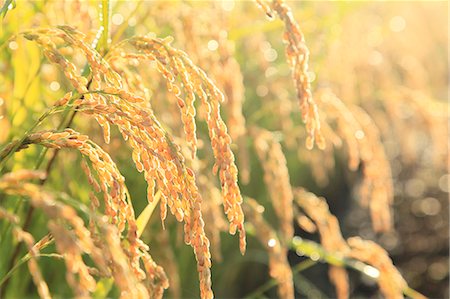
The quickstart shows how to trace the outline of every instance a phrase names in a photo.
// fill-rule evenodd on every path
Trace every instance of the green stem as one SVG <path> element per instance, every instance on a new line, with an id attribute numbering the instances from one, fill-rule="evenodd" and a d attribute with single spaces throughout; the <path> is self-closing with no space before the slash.
<path id="1" fill-rule="evenodd" d="M 27 254 L 19 260 L 14 266 L 12 269 L 11 268 L 0 281 L 0 286 L 2 286 L 13 274 L 18 268 L 26 262 L 31 259 L 31 255 Z M 63 257 L 59 254 L 51 253 L 49 254 L 39 254 L 35 256 L 38 257 L 44 257 L 57 258 L 61 258 Z"/>
<path id="2" fill-rule="evenodd" d="M 298 253 L 309 257 L 317 261 L 322 261 L 334 266 L 345 267 L 351 268 L 377 281 L 381 275 L 378 269 L 370 265 L 365 263 L 358 260 L 347 258 L 343 256 L 326 250 L 319 244 L 315 242 L 308 240 L 301 239 L 300 237 L 294 237 L 291 243 L 291 248 Z M 408 286 L 407 286 L 401 291 L 407 296 L 413 298 L 427 298 L 418 292 Z"/>
<path id="3" fill-rule="evenodd" d="M 108 47 L 110 20 L 110 8 L 111 10 L 110 1 L 108 0 L 102 0 L 101 5 L 101 15 L 100 13 L 103 31 L 102 34 L 100 38 L 99 46 L 100 50 L 103 50 L 103 52 L 106 52 Z"/>
<path id="4" fill-rule="evenodd" d="M 27 130 L 21 139 L 10 144 L 14 144 L 11 146 L 6 146 L 0 154 L 0 157 L 2 157 L 0 161 L 0 172 L 2 171 L 6 164 L 6 163 L 11 157 L 23 144 L 26 139 L 32 131 L 42 123 L 44 119 L 50 115 L 53 111 L 53 108 L 48 110 Z"/>
<path id="5" fill-rule="evenodd" d="M 264 293 L 277 285 L 278 285 L 279 281 L 272 279 L 267 282 L 258 288 L 249 295 L 245 297 L 246 299 L 255 298 L 260 298 Z M 311 267 L 316 264 L 316 261 L 310 260 L 312 259 L 308 259 L 306 260 L 301 262 L 292 268 L 292 271 L 293 275 L 297 274 Z"/>

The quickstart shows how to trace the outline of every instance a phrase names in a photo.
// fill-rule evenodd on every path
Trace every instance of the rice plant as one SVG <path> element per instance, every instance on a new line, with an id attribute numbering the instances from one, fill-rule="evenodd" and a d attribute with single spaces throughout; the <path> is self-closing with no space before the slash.
<path id="1" fill-rule="evenodd" d="M 1 6 L 0 51 L 0 298 L 158 298 L 267 297 L 290 298 L 354 297 L 417 298 L 448 296 L 448 253 L 448 221 L 446 193 L 448 189 L 448 121 L 446 97 L 447 69 L 436 61 L 446 58 L 445 3 L 402 4 L 297 2 L 279 0 L 190 2 L 182 1 L 25 1 L 3 0 Z M 423 221 L 437 234 L 426 236 L 415 224 Z M 409 260 L 398 263 L 401 250 L 413 254 Z M 431 292 L 422 281 L 428 276 L 436 286 Z M 410 266 L 426 262 L 421 271 Z M 433 260 L 428 268 L 425 252 Z M 425 247 L 429 236 L 434 247 Z M 435 16 L 429 24 L 426 15 Z"/>

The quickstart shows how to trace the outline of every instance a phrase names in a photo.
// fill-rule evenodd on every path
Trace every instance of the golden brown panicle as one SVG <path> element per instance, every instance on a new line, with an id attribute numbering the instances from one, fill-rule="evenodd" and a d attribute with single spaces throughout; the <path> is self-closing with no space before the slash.
<path id="1" fill-rule="evenodd" d="M 303 189 L 299 188 L 295 190 L 295 198 L 296 202 L 306 214 L 309 218 L 313 220 L 316 226 L 321 239 L 321 243 L 325 249 L 335 254 L 344 255 L 349 251 L 349 248 L 342 236 L 337 218 L 331 214 L 325 199 L 318 197 L 311 193 Z M 336 287 L 336 294 L 339 299 L 344 299 L 349 297 L 349 285 L 348 276 L 345 268 L 336 266 L 330 266 L 329 271 L 329 275 L 330 279 Z M 309 229 L 308 225 L 305 229 Z"/>
<path id="2" fill-rule="evenodd" d="M 315 142 L 320 149 L 325 148 L 325 140 L 321 132 L 318 108 L 313 98 L 311 89 L 310 78 L 308 71 L 309 55 L 309 50 L 306 45 L 304 37 L 297 22 L 294 18 L 290 7 L 282 0 L 275 0 L 271 1 L 257 0 L 257 2 L 270 18 L 274 18 L 275 12 L 284 23 L 285 27 L 285 31 L 283 35 L 283 40 L 286 45 L 285 53 L 292 72 L 293 81 L 294 80 L 303 121 L 305 122 L 307 134 L 306 145 L 307 149 L 312 149 Z"/>

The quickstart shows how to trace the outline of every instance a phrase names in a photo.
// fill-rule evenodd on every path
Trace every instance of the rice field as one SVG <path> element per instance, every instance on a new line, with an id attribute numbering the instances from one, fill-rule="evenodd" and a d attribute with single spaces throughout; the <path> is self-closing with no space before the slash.
<path id="1" fill-rule="evenodd" d="M 449 203 L 448 12 L 447 2 L 340 2 L 267 0 L 245 1 L 86 1 L 2 0 L 0 10 L 0 298 L 448 298 Z"/>

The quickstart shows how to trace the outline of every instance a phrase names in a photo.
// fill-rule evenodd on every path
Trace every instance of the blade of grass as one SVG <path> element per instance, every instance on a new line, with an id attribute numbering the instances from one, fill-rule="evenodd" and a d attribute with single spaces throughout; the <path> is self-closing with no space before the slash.
<path id="1" fill-rule="evenodd" d="M 272 279 L 267 282 L 259 287 L 249 295 L 245 297 L 246 299 L 255 298 L 261 298 L 265 292 L 276 286 L 278 284 L 278 280 Z M 292 269 L 293 274 L 297 274 L 302 271 L 307 269 L 315 265 L 317 262 L 310 259 L 305 260 L 299 263 L 295 266 Z"/>
<path id="2" fill-rule="evenodd" d="M 101 28 L 103 28 L 103 32 L 102 32 L 99 43 L 99 49 L 104 52 L 106 52 L 108 48 L 108 44 L 110 31 L 110 20 L 111 16 L 110 15 L 111 5 L 109 0 L 102 0 L 102 1 L 100 5 L 101 6 L 100 13 Z"/>
<path id="3" fill-rule="evenodd" d="M 0 281 L 0 286 L 8 280 L 17 269 L 18 269 L 32 257 L 28 254 L 27 254 L 18 261 L 15 265 Z M 62 255 L 55 253 L 51 253 L 47 254 L 39 254 L 35 256 L 38 257 L 42 257 L 57 258 L 62 259 L 63 257 Z"/>
<path id="4" fill-rule="evenodd" d="M 161 192 L 159 189 L 156 193 L 154 198 L 152 202 L 147 205 L 138 217 L 136 221 L 137 227 L 137 233 L 138 237 L 140 237 L 145 229 L 148 223 L 150 218 L 158 203 L 161 196 Z"/>

